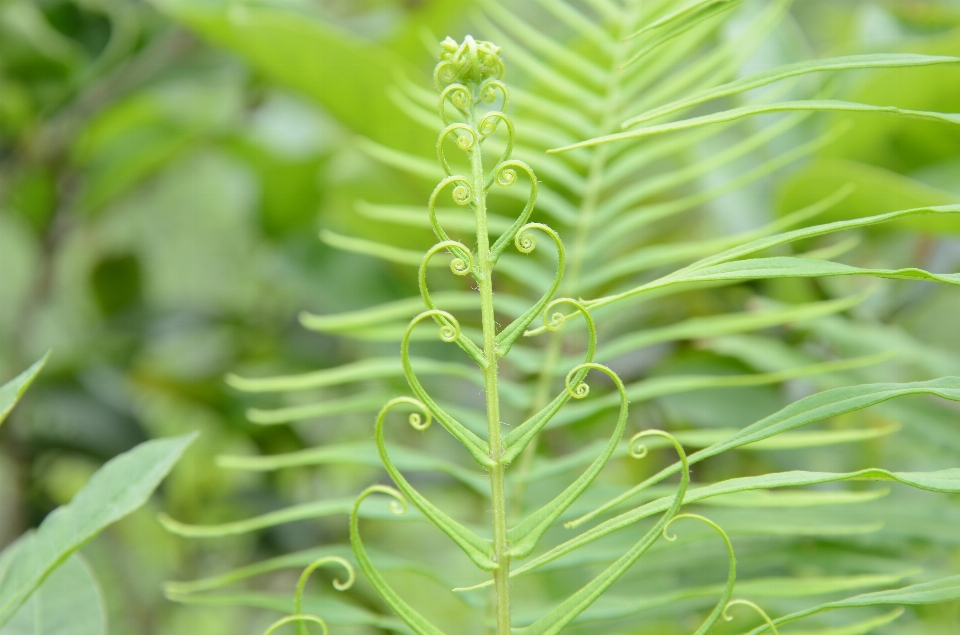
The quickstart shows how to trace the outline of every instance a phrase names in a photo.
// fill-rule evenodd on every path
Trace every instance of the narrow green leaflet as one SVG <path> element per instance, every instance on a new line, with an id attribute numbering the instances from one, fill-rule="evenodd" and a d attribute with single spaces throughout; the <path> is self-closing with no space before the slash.
<path id="1" fill-rule="evenodd" d="M 0 389 L 0 426 L 3 423 L 19 400 L 45 365 L 49 357 L 49 351 L 46 355 L 16 377 L 3 385 Z"/>
<path id="2" fill-rule="evenodd" d="M 0 631 L 0 635 L 107 635 L 105 602 L 99 586 L 87 564 L 78 554 L 74 554 L 52 573 Z"/>
<path id="3" fill-rule="evenodd" d="M 892 383 L 866 384 L 829 390 L 798 400 L 775 413 L 745 428 L 721 442 L 699 451 L 688 457 L 691 464 L 736 448 L 772 437 L 817 421 L 866 408 L 896 398 L 909 395 L 928 394 L 954 401 L 960 401 L 960 377 L 947 377 L 929 381 L 898 384 Z M 577 525 L 625 501 L 641 490 L 664 479 L 680 470 L 682 465 L 676 463 L 576 521 Z"/>
<path id="4" fill-rule="evenodd" d="M 960 64 L 960 58 L 947 56 L 935 56 L 908 54 L 869 54 L 847 56 L 817 60 L 810 60 L 781 66 L 745 77 L 713 88 L 697 92 L 692 95 L 646 112 L 623 123 L 624 128 L 665 116 L 719 98 L 742 93 L 784 79 L 810 73 L 829 71 L 878 68 L 904 68 L 942 64 Z"/>
<path id="5" fill-rule="evenodd" d="M 833 100 L 807 100 L 801 101 L 778 102 L 771 104 L 740 107 L 708 115 L 683 120 L 676 122 L 639 128 L 635 130 L 608 135 L 548 150 L 551 153 L 562 152 L 619 141 L 637 139 L 654 135 L 696 128 L 702 126 L 734 121 L 756 115 L 781 112 L 819 111 L 888 114 L 941 122 L 949 124 L 960 124 L 960 114 L 944 113 L 903 109 L 892 106 L 880 106 Z"/>
<path id="6" fill-rule="evenodd" d="M 893 481 L 924 490 L 945 493 L 960 493 L 960 468 L 925 473 L 909 472 L 892 472 L 874 468 L 848 473 L 824 473 L 797 471 L 768 474 L 762 476 L 737 478 L 690 490 L 685 496 L 684 503 L 691 504 L 712 497 L 785 487 L 809 486 L 842 481 L 861 480 Z M 512 571 L 510 575 L 522 575 L 615 531 L 668 509 L 672 502 L 672 497 L 664 497 L 609 519 L 578 536 L 553 548 L 524 565 Z"/>
<path id="7" fill-rule="evenodd" d="M 398 619 L 375 613 L 363 607 L 336 598 L 307 596 L 303 598 L 303 608 L 306 613 L 320 615 L 333 627 L 367 626 L 407 635 L 411 632 Z M 277 594 L 250 592 L 244 593 L 209 594 L 181 594 L 172 592 L 167 594 L 169 600 L 184 604 L 198 606 L 234 607 L 241 606 L 265 609 L 282 613 L 289 613 L 293 607 L 293 597 L 289 594 Z"/>
<path id="8" fill-rule="evenodd" d="M 257 471 L 272 471 L 287 468 L 335 464 L 360 465 L 379 467 L 383 466 L 376 449 L 367 442 L 331 444 L 290 453 L 260 456 L 218 456 L 216 462 L 218 466 L 229 469 Z M 398 469 L 414 472 L 434 471 L 446 474 L 458 480 L 482 496 L 490 496 L 489 485 L 485 478 L 480 474 L 430 453 L 401 447 L 390 450 L 392 459 Z"/>
<path id="9" fill-rule="evenodd" d="M 960 599 L 960 576 L 953 576 L 929 582 L 912 585 L 898 589 L 881 591 L 863 594 L 842 600 L 823 604 L 776 619 L 773 623 L 780 625 L 823 612 L 837 609 L 889 605 L 921 605 L 948 602 Z M 765 625 L 751 630 L 748 635 L 758 635 L 770 629 Z"/>
<path id="10" fill-rule="evenodd" d="M 36 531 L 24 535 L 8 548 L 15 551 L 8 562 L 0 553 L 0 562 L 4 562 L 6 570 L 0 584 L 0 625 L 5 624 L 48 576 L 72 554 L 106 527 L 142 506 L 179 459 L 196 435 L 191 434 L 172 438 L 148 441 L 111 460 L 96 472 L 70 503 L 57 509 L 47 516 Z"/>

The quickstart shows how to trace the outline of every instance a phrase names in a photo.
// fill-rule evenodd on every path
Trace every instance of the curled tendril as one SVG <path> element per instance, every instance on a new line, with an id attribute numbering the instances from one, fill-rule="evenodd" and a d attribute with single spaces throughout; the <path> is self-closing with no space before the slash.
<path id="1" fill-rule="evenodd" d="M 298 614 L 284 617 L 271 624 L 264 633 L 264 635 L 271 635 L 279 629 L 284 626 L 291 623 L 298 623 L 298 630 L 301 628 L 305 629 L 305 623 L 313 623 L 319 625 L 324 635 L 329 635 L 329 629 L 325 621 L 321 618 L 317 616 L 309 614 Z M 306 632 L 304 629 L 302 632 Z"/>
<path id="2" fill-rule="evenodd" d="M 686 455 L 681 446 L 674 436 L 662 430 L 651 429 L 639 432 L 632 437 L 628 443 L 628 446 L 631 457 L 638 459 L 645 458 L 648 454 L 648 449 L 646 445 L 639 442 L 643 439 L 652 436 L 656 436 L 664 438 L 671 442 L 677 450 L 680 456 L 684 466 L 684 473 L 688 472 Z M 688 473 L 686 478 L 689 478 Z"/>
<path id="3" fill-rule="evenodd" d="M 446 115 L 446 102 L 449 101 L 458 110 L 463 114 L 473 105 L 474 101 L 473 97 L 469 89 L 462 84 L 454 83 L 446 87 L 441 93 L 439 100 L 439 113 L 446 127 L 451 124 Z"/>
<path id="4" fill-rule="evenodd" d="M 437 152 L 439 160 L 447 176 L 453 176 L 453 170 L 445 156 L 444 147 L 447 137 L 452 133 L 457 132 L 456 144 L 462 151 L 469 151 L 478 143 L 478 135 L 471 127 L 464 123 L 453 123 L 444 128 L 438 137 L 437 146 Z"/>
<path id="5" fill-rule="evenodd" d="M 450 238 L 440 225 L 436 212 L 438 198 L 444 189 L 449 185 L 453 184 L 452 196 L 454 203 L 460 206 L 465 206 L 471 203 L 474 197 L 473 189 L 466 177 L 458 175 L 447 177 L 440 181 L 431 194 L 428 203 L 428 212 L 431 225 L 437 238 L 442 241 L 449 241 Z"/>
<path id="6" fill-rule="evenodd" d="M 448 312 L 437 309 L 432 309 L 419 314 L 412 319 L 405 332 L 402 343 L 402 354 L 407 354 L 407 350 L 409 345 L 409 339 L 413 329 L 419 322 L 428 317 L 438 317 L 443 318 L 439 332 L 440 339 L 445 342 L 454 342 L 459 338 L 461 333 L 459 323 L 453 315 Z"/>
<path id="7" fill-rule="evenodd" d="M 433 418 L 431 412 L 427 406 L 419 400 L 409 397 L 398 397 L 388 401 L 381 410 L 377 420 L 378 422 L 382 421 L 388 411 L 397 405 L 402 404 L 412 405 L 422 412 L 412 412 L 408 418 L 408 423 L 415 429 L 419 431 L 425 431 L 431 426 Z"/>
<path id="8" fill-rule="evenodd" d="M 729 621 L 726 611 L 730 605 L 730 601 L 736 581 L 736 558 L 733 546 L 727 533 L 718 525 L 712 521 L 702 516 L 694 514 L 682 514 L 674 517 L 667 522 L 663 529 L 663 536 L 665 540 L 672 542 L 676 540 L 677 536 L 669 533 L 670 526 L 679 519 L 689 519 L 698 521 L 707 525 L 716 531 L 724 541 L 728 556 L 728 573 L 727 580 L 718 602 L 713 610 L 700 627 L 693 635 L 707 635 L 722 615 Z"/>
<path id="9" fill-rule="evenodd" d="M 628 442 L 629 453 L 632 458 L 639 459 L 645 458 L 648 454 L 648 449 L 646 445 L 640 442 L 641 434 L 636 435 Z"/>
<path id="10" fill-rule="evenodd" d="M 762 617 L 768 627 L 770 628 L 773 635 L 779 635 L 779 632 L 774 622 L 764 610 L 758 605 L 751 601 L 743 599 L 736 599 L 727 603 L 723 610 L 723 618 L 728 622 L 733 620 L 733 616 L 729 615 L 729 609 L 733 606 L 738 605 L 742 605 L 750 607 Z"/>
<path id="11" fill-rule="evenodd" d="M 529 232 L 530 225 L 528 224 L 522 228 L 514 237 L 514 243 L 517 250 L 524 254 L 528 254 L 534 251 L 536 247 L 536 236 Z"/>
<path id="12" fill-rule="evenodd" d="M 514 167 L 502 165 L 495 171 L 495 179 L 499 186 L 510 187 L 517 181 L 517 173 Z"/>
<path id="13" fill-rule="evenodd" d="M 509 93 L 504 83 L 496 79 L 491 79 L 484 82 L 479 91 L 480 97 L 485 103 L 494 103 L 497 91 L 500 91 L 503 96 L 503 104 L 499 110 L 504 113 L 508 112 L 509 102 Z"/>
<path id="14" fill-rule="evenodd" d="M 592 346 L 595 347 L 595 341 L 596 337 L 595 328 L 591 315 L 584 305 L 578 301 L 571 298 L 558 298 L 546 305 L 543 311 L 543 320 L 545 328 L 551 331 L 558 331 L 562 329 L 566 322 L 566 317 L 561 311 L 552 311 L 554 307 L 562 303 L 571 304 L 579 310 L 587 322 L 589 330 L 591 334 Z"/>
<path id="15" fill-rule="evenodd" d="M 301 575 L 297 585 L 295 596 L 295 608 L 293 617 L 304 616 L 302 609 L 302 597 L 305 586 L 312 573 L 318 568 L 326 564 L 337 564 L 344 568 L 347 573 L 347 578 L 345 582 L 335 578 L 333 584 L 334 588 L 339 591 L 345 591 L 351 587 L 355 581 L 356 574 L 352 565 L 346 560 L 340 557 L 334 556 L 326 556 L 318 559 L 306 568 Z M 302 623 L 298 623 L 298 632 L 302 635 L 307 635 L 306 626 Z M 326 631 L 325 624 L 321 626 Z"/>
<path id="16" fill-rule="evenodd" d="M 486 114 L 479 120 L 477 128 L 482 140 L 495 133 L 501 120 L 507 128 L 507 140 L 503 151 L 498 161 L 498 165 L 507 161 L 512 153 L 514 145 L 515 135 L 515 130 L 512 121 L 502 112 L 498 111 L 494 111 Z M 516 174 L 513 170 L 512 180 L 516 180 Z"/>
<path id="17" fill-rule="evenodd" d="M 532 169 L 522 161 L 516 160 L 506 160 L 499 163 L 484 185 L 484 189 L 489 189 L 495 180 L 501 187 L 510 187 L 517 181 L 517 170 L 522 170 L 530 180 L 530 190 L 527 200 L 521 213 L 508 230 L 500 236 L 491 248 L 491 257 L 494 263 L 520 228 L 528 222 L 534 208 L 538 194 L 538 184 L 536 176 Z"/>
<path id="18" fill-rule="evenodd" d="M 575 399 L 582 399 L 588 396 L 590 391 L 589 385 L 582 381 L 577 382 L 575 387 L 573 384 L 573 378 L 578 372 L 593 365 L 585 364 L 583 365 L 579 365 L 570 371 L 568 373 L 565 379 L 565 389 L 570 396 Z"/>

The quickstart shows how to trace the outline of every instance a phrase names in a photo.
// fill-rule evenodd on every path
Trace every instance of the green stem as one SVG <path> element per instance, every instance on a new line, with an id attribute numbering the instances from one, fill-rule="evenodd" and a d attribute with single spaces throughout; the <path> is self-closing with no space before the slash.
<path id="1" fill-rule="evenodd" d="M 480 297 L 484 355 L 487 365 L 484 371 L 485 394 L 488 424 L 488 438 L 490 457 L 496 461 L 503 455 L 498 387 L 498 355 L 492 281 L 493 264 L 490 255 L 490 245 L 487 226 L 485 178 L 479 141 L 470 153 L 475 204 L 477 239 L 477 267 Z M 493 520 L 494 561 L 500 566 L 494 573 L 497 635 L 511 635 L 509 584 L 509 566 L 505 488 L 504 483 L 504 465 L 498 461 L 489 471 Z M 477 125 L 475 109 L 470 110 L 469 125 L 475 129 Z"/>

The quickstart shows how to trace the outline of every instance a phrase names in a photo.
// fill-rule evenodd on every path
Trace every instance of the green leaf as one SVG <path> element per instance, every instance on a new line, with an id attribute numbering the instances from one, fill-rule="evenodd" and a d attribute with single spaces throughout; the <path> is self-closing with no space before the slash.
<path id="1" fill-rule="evenodd" d="M 948 602 L 960 599 L 960 576 L 955 576 L 895 589 L 868 593 L 837 601 L 823 604 L 776 619 L 774 623 L 778 625 L 790 622 L 826 611 L 839 609 L 901 604 L 906 605 L 921 605 Z M 768 626 L 761 626 L 750 631 L 749 635 L 757 635 L 768 630 Z"/>
<path id="2" fill-rule="evenodd" d="M 364 607 L 353 604 L 337 598 L 308 596 L 303 598 L 303 609 L 305 613 L 319 615 L 332 626 L 338 627 L 359 626 L 367 626 L 407 635 L 411 632 L 396 618 L 375 613 Z M 253 592 L 220 594 L 182 594 L 170 591 L 166 596 L 172 601 L 192 606 L 243 607 L 260 608 L 287 614 L 292 613 L 294 603 L 292 594 L 278 594 Z"/>
<path id="3" fill-rule="evenodd" d="M 429 154 L 434 141 L 413 126 L 395 125 L 403 116 L 388 95 L 387 88 L 398 73 L 417 75 L 403 60 L 386 49 L 327 23 L 296 11 L 283 9 L 276 5 L 255 5 L 218 1 L 200 4 L 186 0 L 155 0 L 156 6 L 170 17 L 181 22 L 207 40 L 235 53 L 271 80 L 301 92 L 320 103 L 338 120 L 354 130 L 383 144 Z"/>
<path id="4" fill-rule="evenodd" d="M 635 37 L 653 30 L 663 30 L 652 37 L 651 41 L 631 56 L 620 68 L 625 68 L 668 42 L 675 39 L 704 22 L 721 14 L 741 4 L 743 0 L 697 0 L 685 7 L 639 30 L 630 37 Z"/>
<path id="5" fill-rule="evenodd" d="M 685 98 L 648 111 L 623 123 L 624 128 L 664 116 L 719 98 L 738 94 L 788 78 L 816 72 L 879 68 L 905 68 L 943 64 L 960 64 L 960 58 L 949 56 L 937 56 L 906 54 L 867 54 L 805 61 L 781 66 L 745 77 L 710 89 L 697 92 Z"/>
<path id="6" fill-rule="evenodd" d="M 347 384 L 375 379 L 402 376 L 402 366 L 397 358 L 369 358 L 362 361 L 343 365 L 343 366 L 296 375 L 261 378 L 246 378 L 231 374 L 227 374 L 226 381 L 231 387 L 246 392 L 280 392 L 301 390 Z M 419 374 L 455 376 L 470 380 L 482 386 L 482 377 L 478 372 L 463 365 L 426 359 L 415 359 Z"/>
<path id="7" fill-rule="evenodd" d="M 263 529 L 293 522 L 324 517 L 349 514 L 355 500 L 351 498 L 337 498 L 317 501 L 290 506 L 282 509 L 242 520 L 208 525 L 195 525 L 179 522 L 164 514 L 159 514 L 159 521 L 167 531 L 180 536 L 192 538 L 217 538 L 226 536 L 246 534 Z M 374 516 L 380 518 L 389 518 L 379 509 L 380 513 Z"/>
<path id="8" fill-rule="evenodd" d="M 825 220 L 834 221 L 854 219 L 898 210 L 956 203 L 959 198 L 955 195 L 882 168 L 840 159 L 820 159 L 802 168 L 784 180 L 779 189 L 777 206 L 779 210 L 791 210 L 815 201 L 839 187 L 852 184 L 853 191 L 843 204 L 833 207 L 824 214 Z M 892 231 L 907 230 L 928 233 L 960 234 L 960 216 L 919 216 L 893 221 L 888 225 L 876 227 L 874 231 Z"/>
<path id="9" fill-rule="evenodd" d="M 32 365 L 26 370 L 10 381 L 0 386 L 0 426 L 3 423 L 17 403 L 43 368 L 49 357 L 49 351 L 46 355 Z"/>
<path id="10" fill-rule="evenodd" d="M 45 518 L 37 530 L 25 534 L 0 555 L 0 573 L 6 572 L 0 582 L 0 625 L 4 625 L 27 599 L 60 564 L 107 526 L 119 520 L 143 505 L 197 435 L 191 434 L 172 438 L 148 441 L 106 463 L 77 494 L 70 503 L 55 510 Z"/>
<path id="11" fill-rule="evenodd" d="M 659 134 L 684 130 L 721 123 L 735 121 L 748 117 L 769 113 L 814 111 L 823 112 L 850 112 L 888 114 L 953 124 L 960 124 L 960 114 L 944 113 L 903 109 L 892 106 L 880 106 L 833 100 L 803 100 L 742 107 L 671 123 L 644 127 L 631 131 L 612 134 L 548 150 L 549 153 L 557 153 L 619 141 L 637 139 Z"/>
<path id="12" fill-rule="evenodd" d="M 929 472 L 894 472 L 874 468 L 848 473 L 824 473 L 797 471 L 767 474 L 762 476 L 736 478 L 689 490 L 684 499 L 684 504 L 691 504 L 714 497 L 785 487 L 811 486 L 843 481 L 860 480 L 893 481 L 923 490 L 945 493 L 960 493 L 960 468 Z M 528 573 L 598 539 L 641 520 L 667 510 L 671 504 L 674 497 L 663 497 L 612 518 L 553 548 L 522 566 L 511 571 L 511 576 Z M 691 455 L 691 462 L 699 453 Z"/>
<path id="13" fill-rule="evenodd" d="M 902 396 L 928 394 L 954 401 L 960 401 L 960 377 L 947 377 L 929 381 L 898 384 L 894 383 L 866 384 L 829 390 L 798 400 L 777 412 L 749 426 L 721 442 L 699 451 L 689 457 L 690 464 L 754 442 L 760 441 L 814 422 L 843 414 L 860 410 Z M 680 463 L 675 463 L 637 486 L 576 521 L 577 525 L 629 499 L 632 495 L 680 470 Z"/>
<path id="14" fill-rule="evenodd" d="M 74 554 L 55 570 L 50 575 L 0 631 L 0 635 L 107 635 L 105 602 L 99 586 L 87 564 L 78 554 Z"/>

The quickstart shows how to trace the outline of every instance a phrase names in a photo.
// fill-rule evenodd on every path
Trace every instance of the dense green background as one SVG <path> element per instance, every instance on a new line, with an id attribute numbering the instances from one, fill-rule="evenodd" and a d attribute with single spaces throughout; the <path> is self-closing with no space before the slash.
<path id="1" fill-rule="evenodd" d="M 360 468 L 252 475 L 217 469 L 212 458 L 219 453 L 275 453 L 356 436 L 342 425 L 260 426 L 247 422 L 245 408 L 280 403 L 233 391 L 222 381 L 225 372 L 264 375 L 331 367 L 372 354 L 393 355 L 395 345 L 307 333 L 296 320 L 299 310 L 331 314 L 417 294 L 413 269 L 334 249 L 317 239 L 322 228 L 420 249 L 433 242 L 425 231 L 383 224 L 354 213 L 354 201 L 421 204 L 430 188 L 374 158 L 362 139 L 429 157 L 436 133 L 409 121 L 390 98 L 393 79 L 405 76 L 423 83 L 433 65 L 438 37 L 475 32 L 469 0 L 288 0 L 262 3 L 263 15 L 237 4 L 220 13 L 190 15 L 183 3 L 136 3 L 123 0 L 0 0 L 0 379 L 6 380 L 53 348 L 52 361 L 0 435 L 0 547 L 70 498 L 102 462 L 145 439 L 199 429 L 203 434 L 152 504 L 84 548 L 107 592 L 113 634 L 256 633 L 273 616 L 260 611 L 186 607 L 162 599 L 162 581 L 194 578 L 285 552 L 344 539 L 343 518 L 301 523 L 218 542 L 185 540 L 168 535 L 154 519 L 158 510 L 197 524 L 238 519 L 318 496 L 347 495 L 382 476 Z M 850 179 L 862 184 L 843 213 L 850 217 L 960 200 L 960 134 L 936 124 L 866 116 L 835 142 L 780 177 L 713 203 L 724 211 L 712 231 L 734 233 L 816 200 Z M 799 0 L 780 46 L 757 53 L 786 59 L 882 49 L 960 55 L 960 6 L 950 0 L 870 1 Z M 861 315 L 899 326 L 955 361 L 960 351 L 960 293 L 919 284 L 898 286 Z M 842 90 L 862 101 L 947 112 L 960 112 L 960 72 L 955 67 L 847 76 Z M 956 271 L 960 256 L 955 226 L 931 238 L 894 230 L 862 233 L 859 257 L 881 267 L 922 263 L 938 271 Z M 724 406 L 746 422 L 777 407 L 790 386 L 718 394 L 705 391 L 659 401 L 658 411 L 666 420 L 710 420 Z M 660 360 L 652 374 L 715 368 L 720 375 L 744 367 L 690 346 Z M 809 283 L 769 284 L 767 295 L 791 302 L 819 296 Z M 918 550 L 948 571 L 960 568 L 956 539 L 951 549 Z M 888 455 L 880 446 L 844 446 L 850 466 Z M 930 608 L 931 623 L 960 625 L 960 605 Z M 941 445 L 925 467 L 957 466 L 960 449 Z M 743 166 L 722 166 L 691 187 L 705 187 Z M 710 294 L 699 294 L 682 311 L 710 313 Z M 552 438 L 556 452 L 577 446 L 578 438 Z M 265 584 L 274 591 L 293 588 L 289 575 Z M 750 472 L 751 455 L 727 470 Z"/>

